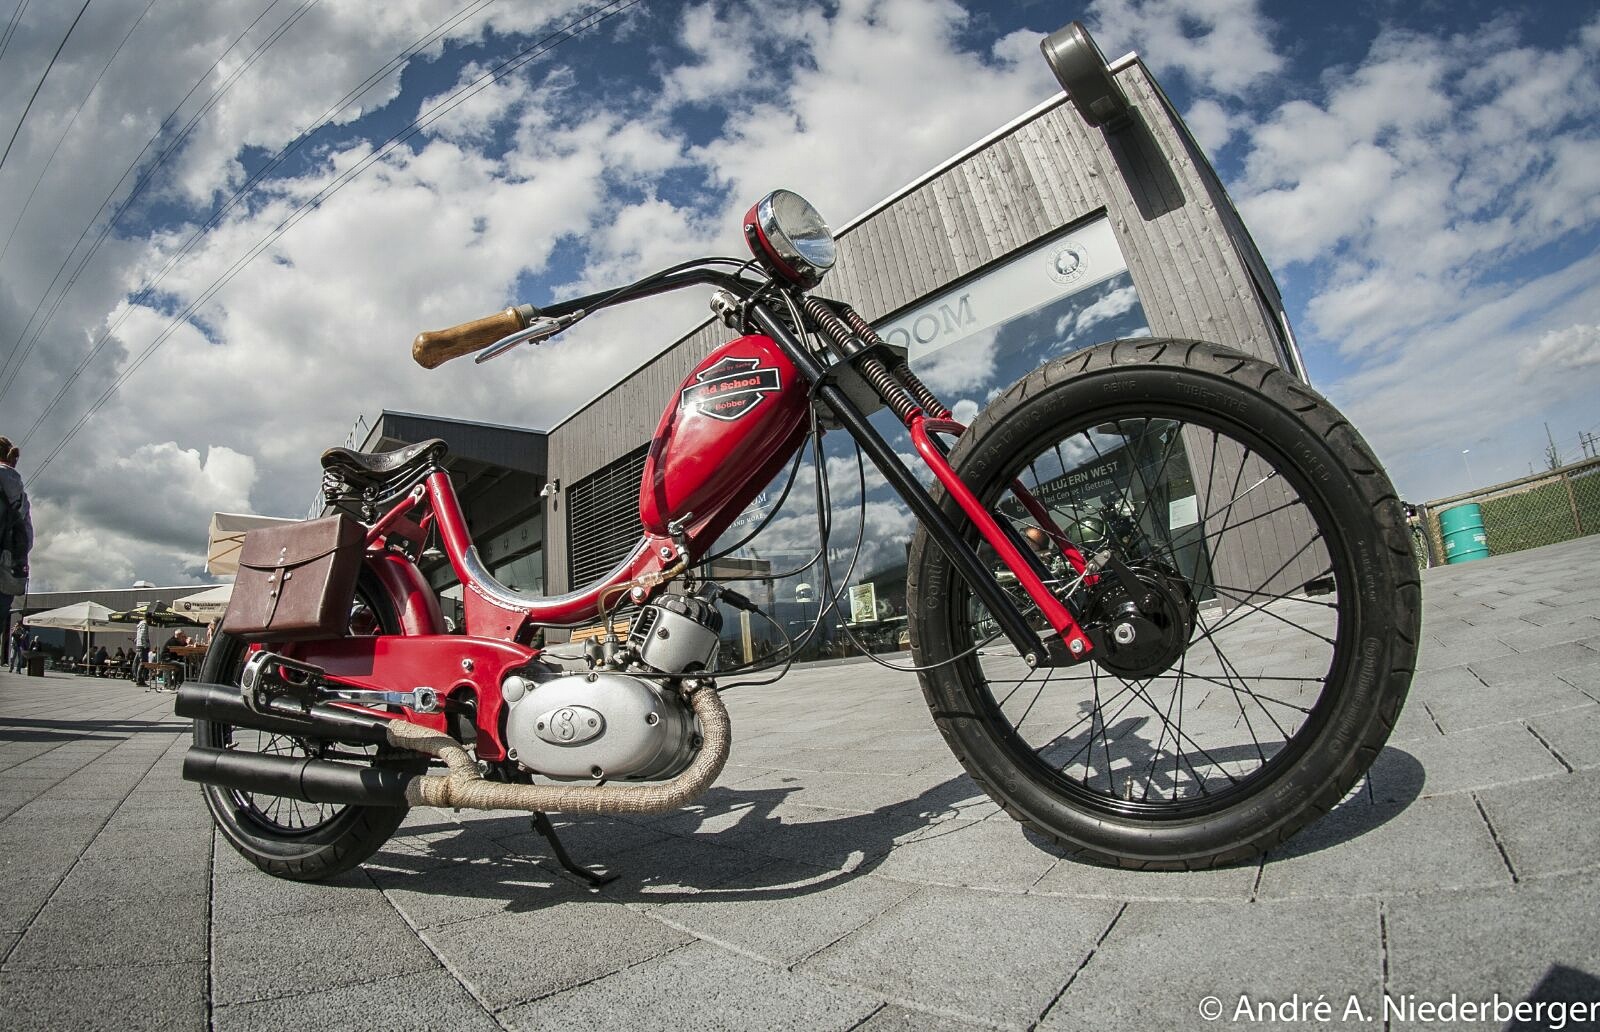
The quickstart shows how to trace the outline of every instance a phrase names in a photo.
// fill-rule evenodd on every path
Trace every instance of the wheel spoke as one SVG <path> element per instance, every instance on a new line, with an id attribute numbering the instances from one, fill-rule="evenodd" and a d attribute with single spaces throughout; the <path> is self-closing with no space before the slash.
<path id="1" fill-rule="evenodd" d="M 1153 404 L 1147 414 L 1120 393 L 1115 401 L 1064 417 L 1055 432 L 1041 435 L 1033 423 L 1015 439 L 1033 441 L 1028 452 L 987 464 L 984 482 L 970 484 L 1011 534 L 1041 542 L 1040 532 L 1089 556 L 1106 553 L 1134 576 L 1064 574 L 1059 555 L 1040 555 L 1049 589 L 1067 603 L 1097 643 L 1086 670 L 1071 666 L 1029 669 L 1009 650 L 982 652 L 969 669 L 981 673 L 982 709 L 1024 774 L 1093 813 L 1138 817 L 1213 813 L 1258 790 L 1308 749 L 1308 730 L 1322 727 L 1349 668 L 1355 569 L 1345 525 L 1331 521 L 1341 504 L 1309 489 L 1317 474 L 1298 461 L 1294 442 L 1264 435 L 1269 422 L 1223 420 L 1187 399 Z M 994 627 L 959 577 L 953 603 L 966 624 L 957 653 Z M 1038 626 L 1034 602 L 1009 588 L 1025 617 Z M 1118 626 L 1135 634 L 1118 642 L 1112 632 Z M 1020 502 L 1022 492 L 1031 492 L 1038 506 Z"/>

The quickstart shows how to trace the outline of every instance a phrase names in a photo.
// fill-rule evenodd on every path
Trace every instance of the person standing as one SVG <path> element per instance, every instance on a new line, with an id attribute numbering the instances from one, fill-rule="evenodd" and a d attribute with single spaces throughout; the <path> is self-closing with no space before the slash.
<path id="1" fill-rule="evenodd" d="M 28 557 L 33 541 L 30 503 L 21 478 L 15 467 L 21 452 L 8 438 L 0 437 L 0 629 L 9 627 L 13 596 L 27 593 Z M 0 638 L 0 650 L 7 642 Z"/>
<path id="2" fill-rule="evenodd" d="M 9 643 L 10 649 L 8 670 L 13 673 L 22 673 L 25 657 L 27 636 L 20 618 L 9 635 Z"/>
<path id="3" fill-rule="evenodd" d="M 137 685 L 149 689 L 147 664 L 150 656 L 149 631 L 149 625 L 147 619 L 142 617 L 135 628 L 134 643 L 134 665 Z"/>

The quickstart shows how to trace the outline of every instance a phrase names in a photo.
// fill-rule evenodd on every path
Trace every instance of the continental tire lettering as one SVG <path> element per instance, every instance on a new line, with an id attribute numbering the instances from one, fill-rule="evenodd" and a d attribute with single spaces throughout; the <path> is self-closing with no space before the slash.
<path id="1" fill-rule="evenodd" d="M 1378 582 L 1379 578 L 1376 568 L 1376 561 L 1366 542 L 1362 541 L 1355 541 L 1353 546 L 1361 556 L 1362 574 L 1361 578 L 1363 598 L 1370 603 L 1375 603 L 1378 598 Z"/>
<path id="2" fill-rule="evenodd" d="M 1309 446 L 1302 442 L 1296 444 L 1295 451 L 1305 470 L 1320 481 L 1326 482 L 1332 477 L 1324 463 L 1319 460 Z"/>

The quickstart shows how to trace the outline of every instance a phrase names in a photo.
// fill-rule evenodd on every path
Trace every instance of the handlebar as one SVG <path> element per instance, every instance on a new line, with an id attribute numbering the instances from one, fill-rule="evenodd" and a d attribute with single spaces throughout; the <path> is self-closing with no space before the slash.
<path id="1" fill-rule="evenodd" d="M 539 311 L 530 305 L 521 305 L 508 308 L 501 312 L 444 329 L 419 333 L 413 341 L 412 352 L 414 360 L 424 368 L 433 369 L 451 359 L 481 350 L 507 335 L 523 329 L 539 315 Z"/>
<path id="2" fill-rule="evenodd" d="M 711 263 L 746 265 L 734 259 L 706 258 L 672 267 L 625 286 L 555 303 L 541 309 L 527 304 L 510 307 L 501 312 L 444 329 L 419 333 L 413 341 L 412 352 L 414 360 L 424 368 L 433 369 L 449 360 L 479 351 L 527 327 L 536 319 L 561 319 L 585 314 L 613 305 L 695 285 L 708 284 L 733 290 L 741 297 L 749 296 L 758 285 L 739 276 L 707 267 Z"/>

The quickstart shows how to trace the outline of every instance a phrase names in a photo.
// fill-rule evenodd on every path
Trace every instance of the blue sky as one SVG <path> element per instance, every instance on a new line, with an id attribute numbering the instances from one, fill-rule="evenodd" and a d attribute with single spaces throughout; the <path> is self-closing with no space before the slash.
<path id="1" fill-rule="evenodd" d="M 702 252 L 738 253 L 737 215 L 774 185 L 799 189 L 838 223 L 1055 92 L 1036 40 L 1074 17 L 1086 21 L 1109 57 L 1138 50 L 1206 146 L 1275 272 L 1315 384 L 1354 417 L 1408 497 L 1428 498 L 1524 474 L 1542 458 L 1547 420 L 1564 457 L 1577 457 L 1579 431 L 1600 432 L 1600 18 L 1576 4 L 1378 3 L 1319 5 L 1223 0 L 1064 3 L 880 0 L 815 3 L 404 0 L 376 7 L 325 0 L 94 0 L 48 75 L 0 174 L 0 432 L 19 440 L 41 531 L 34 566 L 40 588 L 196 580 L 207 516 L 214 510 L 299 514 L 313 498 L 316 454 L 383 407 L 548 427 L 696 322 L 702 299 L 664 299 L 591 321 L 556 344 L 486 367 L 419 371 L 406 358 L 410 336 L 503 306 L 605 285 Z M 79 5 L 27 3 L 0 55 L 0 128 L 8 137 Z M 528 63 L 457 102 L 455 91 L 529 47 Z M 420 119 L 427 127 L 384 153 L 389 137 Z"/>

